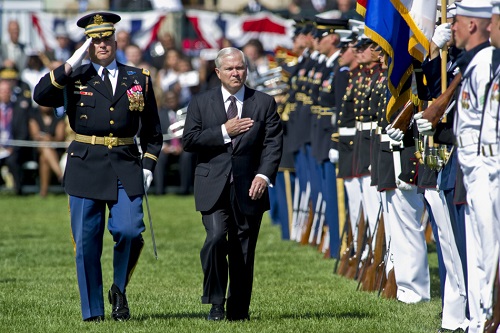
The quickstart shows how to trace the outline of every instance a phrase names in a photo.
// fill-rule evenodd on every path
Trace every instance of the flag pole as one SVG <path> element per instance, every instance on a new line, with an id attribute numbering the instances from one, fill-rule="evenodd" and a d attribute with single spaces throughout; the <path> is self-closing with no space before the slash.
<path id="1" fill-rule="evenodd" d="M 445 43 L 445 45 L 442 50 L 441 55 L 441 88 L 443 94 L 446 89 L 447 89 L 447 61 L 448 51 L 448 47 Z M 447 22 L 447 0 L 441 0 L 441 24 L 443 24 Z M 446 122 L 446 116 L 444 116 L 442 120 L 442 124 Z"/>

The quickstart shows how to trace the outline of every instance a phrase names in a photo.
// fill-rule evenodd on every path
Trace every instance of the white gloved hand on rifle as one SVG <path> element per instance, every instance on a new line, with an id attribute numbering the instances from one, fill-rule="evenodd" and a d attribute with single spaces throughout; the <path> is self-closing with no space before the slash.
<path id="1" fill-rule="evenodd" d="M 449 23 L 444 23 L 436 27 L 434 34 L 432 38 L 432 42 L 434 42 L 438 48 L 442 49 L 451 38 L 451 24 Z"/>
<path id="2" fill-rule="evenodd" d="M 153 179 L 153 175 L 152 171 L 147 169 L 143 169 L 143 174 L 144 188 L 146 193 L 149 189 Z"/>
<path id="3" fill-rule="evenodd" d="M 335 149 L 331 148 L 328 155 L 330 162 L 334 164 L 338 162 L 339 158 L 339 151 Z"/>
<path id="4" fill-rule="evenodd" d="M 74 53 L 66 62 L 67 63 L 71 66 L 72 70 L 74 70 L 80 66 L 81 66 L 82 62 L 86 55 L 88 49 L 92 41 L 92 38 L 88 38 L 83 45 L 78 48 Z"/>
<path id="5" fill-rule="evenodd" d="M 395 141 L 400 141 L 403 139 L 404 135 L 403 131 L 399 129 L 395 128 L 394 129 L 390 123 L 386 128 L 386 132 L 390 138 L 391 139 Z"/>
<path id="6" fill-rule="evenodd" d="M 435 131 L 434 131 L 432 127 L 432 123 L 426 119 L 422 118 L 422 116 L 423 112 L 419 112 L 414 115 L 414 119 L 416 124 L 417 124 L 418 131 L 423 135 L 429 136 L 433 136 Z"/>
<path id="7" fill-rule="evenodd" d="M 396 180 L 396 184 L 399 190 L 404 191 L 408 191 L 412 189 L 412 185 L 403 181 L 398 178 Z"/>

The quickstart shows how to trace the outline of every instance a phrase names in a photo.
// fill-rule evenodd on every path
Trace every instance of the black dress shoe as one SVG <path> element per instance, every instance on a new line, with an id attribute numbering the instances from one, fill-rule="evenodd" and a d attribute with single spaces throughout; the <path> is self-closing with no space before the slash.
<path id="1" fill-rule="evenodd" d="M 225 313 L 224 312 L 224 305 L 221 305 L 213 304 L 211 309 L 208 315 L 207 320 L 214 321 L 219 321 L 224 320 Z"/>
<path id="2" fill-rule="evenodd" d="M 104 316 L 100 315 L 102 316 L 96 316 L 84 319 L 85 322 L 100 322 L 104 321 Z"/>
<path id="3" fill-rule="evenodd" d="M 108 297 L 109 301 L 112 305 L 112 318 L 117 321 L 125 321 L 129 319 L 130 315 L 127 299 L 125 293 L 124 295 L 114 283 L 108 293 Z"/>
<path id="4" fill-rule="evenodd" d="M 227 319 L 229 321 L 249 321 L 250 319 L 249 315 L 244 315 L 246 316 L 230 316 L 232 317 L 228 316 Z"/>

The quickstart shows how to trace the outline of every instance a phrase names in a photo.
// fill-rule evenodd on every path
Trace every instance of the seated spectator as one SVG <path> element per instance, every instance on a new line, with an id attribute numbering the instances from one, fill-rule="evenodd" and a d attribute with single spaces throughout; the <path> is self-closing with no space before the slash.
<path id="1" fill-rule="evenodd" d="M 65 142 L 66 126 L 65 119 L 55 117 L 53 107 L 38 106 L 33 112 L 29 121 L 29 129 L 31 138 L 35 141 L 48 142 Z M 59 183 L 62 183 L 63 173 L 60 164 L 60 159 L 65 150 L 64 148 L 55 148 L 48 146 L 46 147 L 38 147 L 39 174 L 40 186 L 39 194 L 43 197 L 47 196 L 52 174 L 56 176 Z"/>
<path id="2" fill-rule="evenodd" d="M 28 48 L 26 50 L 27 60 L 27 64 L 26 68 L 21 71 L 21 79 L 25 82 L 30 86 L 31 92 L 33 92 L 35 86 L 44 75 L 50 71 L 46 68 L 38 51 L 34 49 Z"/>
<path id="3" fill-rule="evenodd" d="M 150 45 L 145 54 L 145 59 L 154 67 L 158 70 L 164 67 L 166 55 L 168 51 L 172 49 L 176 49 L 176 43 L 175 38 L 173 34 L 167 31 L 162 31 L 164 32 L 159 32 L 158 37 L 157 35 L 158 40 Z"/>
<path id="4" fill-rule="evenodd" d="M 25 68 L 26 64 L 25 44 L 21 43 L 19 39 L 20 35 L 20 26 L 18 21 L 13 19 L 8 22 L 7 27 L 8 36 L 8 40 L 2 42 L 0 50 L 1 57 L 4 61 L 9 60 L 13 61 L 18 69 L 21 70 Z"/>
<path id="5" fill-rule="evenodd" d="M 250 86 L 254 86 L 257 79 L 263 74 L 269 71 L 269 60 L 265 53 L 262 43 L 257 39 L 251 39 L 241 48 L 246 57 L 248 62 L 248 83 Z"/>
<path id="6" fill-rule="evenodd" d="M 23 163 L 29 159 L 30 148 L 28 148 L 9 144 L 9 140 L 29 140 L 29 134 L 28 123 L 31 101 L 23 98 L 17 98 L 12 91 L 12 85 L 10 81 L 5 79 L 0 79 L 0 166 L 7 166 L 9 173 L 8 179 L 4 179 L 5 183 L 10 177 L 13 182 L 13 187 L 16 194 L 22 194 L 22 189 Z"/>
<path id="7" fill-rule="evenodd" d="M 116 58 L 117 62 L 125 64 L 127 62 L 127 58 L 125 52 L 126 47 L 130 44 L 130 33 L 124 30 L 120 30 L 116 32 L 116 44 L 117 42 Z"/>
<path id="8" fill-rule="evenodd" d="M 125 56 L 127 61 L 126 64 L 127 65 L 135 67 L 140 67 L 143 60 L 142 52 L 139 46 L 135 44 L 130 44 L 125 47 Z"/>
<path id="9" fill-rule="evenodd" d="M 17 68 L 13 62 L 9 60 L 5 60 L 2 67 L 0 67 L 0 79 L 8 81 L 10 83 L 12 91 L 14 95 L 14 100 L 23 99 L 30 101 L 32 101 L 32 96 L 31 89 L 28 83 L 27 83 L 20 78 L 20 74 Z"/>
<path id="10" fill-rule="evenodd" d="M 70 58 L 74 51 L 73 44 L 66 29 L 63 24 L 58 24 L 55 29 L 55 35 L 57 43 L 53 50 L 47 50 L 46 55 L 49 61 L 60 61 L 64 62 Z"/>

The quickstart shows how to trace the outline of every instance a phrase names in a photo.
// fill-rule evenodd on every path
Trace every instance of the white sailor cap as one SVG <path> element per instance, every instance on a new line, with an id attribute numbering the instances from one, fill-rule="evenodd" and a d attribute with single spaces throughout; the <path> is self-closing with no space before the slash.
<path id="1" fill-rule="evenodd" d="M 456 15 L 481 18 L 491 18 L 492 10 L 491 0 L 463 0 L 463 1 L 456 3 L 457 8 Z"/>
<path id="2" fill-rule="evenodd" d="M 364 26 L 365 23 L 362 21 L 353 19 L 349 19 L 348 21 L 349 29 L 357 34 L 358 34 L 358 31 L 359 27 Z"/>
<path id="3" fill-rule="evenodd" d="M 491 1 L 492 7 L 492 14 L 495 14 L 500 15 L 500 0 L 493 0 Z"/>
<path id="4" fill-rule="evenodd" d="M 339 43 L 338 47 L 345 47 L 355 39 L 355 35 L 353 31 L 349 30 L 341 29 L 337 29 L 336 28 L 335 33 L 339 35 L 340 39 L 340 43 Z"/>

